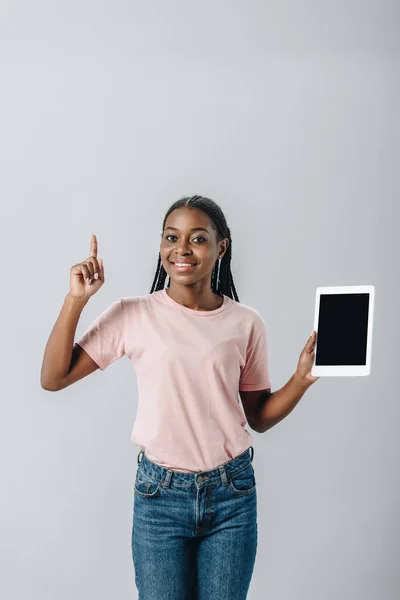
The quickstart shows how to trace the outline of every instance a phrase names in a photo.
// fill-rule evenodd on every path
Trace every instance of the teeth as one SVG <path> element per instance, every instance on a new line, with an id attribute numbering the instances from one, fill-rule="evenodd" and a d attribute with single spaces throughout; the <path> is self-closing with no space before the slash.
<path id="1" fill-rule="evenodd" d="M 177 266 L 194 266 L 193 264 L 189 263 L 173 263 Z"/>

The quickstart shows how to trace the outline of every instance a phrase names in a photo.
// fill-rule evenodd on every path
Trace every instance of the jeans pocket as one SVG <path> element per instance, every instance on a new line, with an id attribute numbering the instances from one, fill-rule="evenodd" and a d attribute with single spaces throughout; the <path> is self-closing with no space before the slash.
<path id="1" fill-rule="evenodd" d="M 154 497 L 159 495 L 160 491 L 160 486 L 161 482 L 155 479 L 146 473 L 142 470 L 138 468 L 135 481 L 134 488 L 135 493 L 140 496 L 145 498 L 149 498 Z"/>
<path id="2" fill-rule="evenodd" d="M 231 476 L 230 482 L 230 486 L 234 493 L 238 495 L 246 495 L 252 493 L 256 488 L 256 483 L 253 465 L 250 464 L 239 472 Z"/>

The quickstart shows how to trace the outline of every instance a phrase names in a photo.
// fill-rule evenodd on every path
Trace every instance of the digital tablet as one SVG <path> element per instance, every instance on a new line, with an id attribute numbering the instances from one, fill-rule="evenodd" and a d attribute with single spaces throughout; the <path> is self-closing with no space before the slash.
<path id="1" fill-rule="evenodd" d="M 311 374 L 316 377 L 325 376 L 360 376 L 369 375 L 371 370 L 371 360 L 374 306 L 375 287 L 371 285 L 364 285 L 360 286 L 344 286 L 318 287 L 316 291 L 314 326 L 316 333 L 316 340 L 313 363 Z"/>

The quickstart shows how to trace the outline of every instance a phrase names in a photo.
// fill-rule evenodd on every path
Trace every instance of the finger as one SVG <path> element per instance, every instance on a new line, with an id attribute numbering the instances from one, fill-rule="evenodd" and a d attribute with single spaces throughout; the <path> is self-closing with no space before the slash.
<path id="1" fill-rule="evenodd" d="M 101 271 L 98 260 L 94 257 L 90 257 L 90 259 L 89 260 L 92 265 L 93 269 L 93 278 L 97 280 L 100 277 Z"/>
<path id="2" fill-rule="evenodd" d="M 97 239 L 95 235 L 95 234 L 92 233 L 91 236 L 91 240 L 90 257 L 97 257 L 97 252 L 98 248 Z"/>
<path id="3" fill-rule="evenodd" d="M 85 280 L 86 281 L 88 281 L 90 278 L 90 273 L 86 263 L 82 263 L 80 266 L 80 269 L 82 273 Z"/>
<path id="4" fill-rule="evenodd" d="M 88 258 L 85 262 L 84 264 L 86 265 L 89 273 L 89 277 L 92 278 L 94 277 L 94 267 L 91 258 Z"/>

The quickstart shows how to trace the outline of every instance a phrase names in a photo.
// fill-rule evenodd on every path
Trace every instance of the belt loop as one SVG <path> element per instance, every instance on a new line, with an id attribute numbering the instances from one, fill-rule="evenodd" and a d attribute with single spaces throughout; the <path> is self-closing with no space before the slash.
<path id="1" fill-rule="evenodd" d="M 142 450 L 140 450 L 137 457 L 137 463 L 139 464 L 143 455 L 144 454 Z M 140 455 L 140 460 L 139 458 Z"/>
<path id="2" fill-rule="evenodd" d="M 222 465 L 218 467 L 220 472 L 222 483 L 224 486 L 228 485 L 229 482 L 228 481 L 225 469 L 226 468 Z"/>
<path id="3" fill-rule="evenodd" d="M 169 487 L 171 482 L 172 474 L 173 474 L 171 469 L 167 469 L 167 473 L 164 481 L 161 481 L 161 486 L 164 487 Z"/>
<path id="4" fill-rule="evenodd" d="M 254 453 L 254 448 L 252 445 L 250 448 L 251 462 L 253 461 Z"/>

